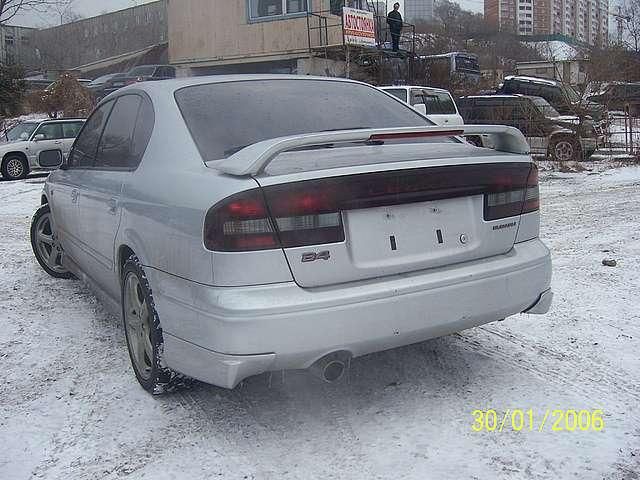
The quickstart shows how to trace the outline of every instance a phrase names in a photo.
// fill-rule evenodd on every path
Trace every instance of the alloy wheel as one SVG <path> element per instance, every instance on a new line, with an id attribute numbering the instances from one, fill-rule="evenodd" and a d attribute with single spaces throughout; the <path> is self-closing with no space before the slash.
<path id="1" fill-rule="evenodd" d="M 22 160 L 16 158 L 12 158 L 7 161 L 6 167 L 6 171 L 10 178 L 15 179 L 19 178 L 24 175 L 25 169 Z"/>
<path id="2" fill-rule="evenodd" d="M 151 316 L 147 301 L 136 273 L 131 272 L 126 276 L 124 292 L 125 296 L 124 300 L 125 310 L 125 327 L 132 355 L 136 370 L 143 379 L 147 380 L 151 377 L 153 365 L 153 347 L 150 336 L 151 328 Z"/>
<path id="3" fill-rule="evenodd" d="M 66 273 L 67 271 L 62 262 L 63 252 L 52 227 L 51 218 L 51 214 L 48 213 L 41 216 L 36 225 L 36 247 L 41 258 L 49 268 L 55 272 L 62 274 Z"/>

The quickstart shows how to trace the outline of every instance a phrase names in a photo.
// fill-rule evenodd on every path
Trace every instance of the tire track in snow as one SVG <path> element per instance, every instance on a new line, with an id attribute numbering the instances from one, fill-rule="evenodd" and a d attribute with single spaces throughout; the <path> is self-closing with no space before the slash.
<path id="1" fill-rule="evenodd" d="M 600 378 L 579 374 L 591 368 L 591 363 L 586 361 L 581 364 L 571 361 L 565 362 L 564 358 L 559 362 L 557 356 L 562 354 L 555 352 L 550 354 L 551 350 L 541 351 L 529 346 L 523 346 L 532 354 L 536 354 L 535 360 L 520 356 L 515 356 L 513 351 L 505 351 L 485 341 L 475 332 L 454 334 L 454 337 L 462 343 L 463 347 L 500 362 L 525 371 L 545 382 L 578 394 L 587 400 L 603 400 L 609 411 L 614 403 L 623 411 L 627 410 L 629 406 L 614 393 L 620 390 L 620 385 L 605 374 Z M 637 393 L 624 388 L 622 392 L 631 398 L 633 404 L 637 404 L 639 397 Z M 518 346 L 521 342 L 513 342 L 480 328 L 493 338 L 497 337 L 507 341 L 509 345 Z M 633 422 L 639 425 L 640 419 L 633 418 Z M 594 393 L 599 395 L 599 399 L 594 399 Z M 567 365 L 571 367 L 565 369 Z"/>

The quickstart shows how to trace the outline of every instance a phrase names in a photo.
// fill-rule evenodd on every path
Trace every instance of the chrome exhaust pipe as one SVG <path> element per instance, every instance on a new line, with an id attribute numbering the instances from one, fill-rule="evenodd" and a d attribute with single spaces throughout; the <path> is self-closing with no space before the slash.
<path id="1" fill-rule="evenodd" d="M 333 383 L 339 381 L 344 375 L 350 363 L 351 355 L 349 352 L 340 351 L 331 353 L 321 358 L 309 367 L 309 371 L 315 376 L 328 383 Z"/>

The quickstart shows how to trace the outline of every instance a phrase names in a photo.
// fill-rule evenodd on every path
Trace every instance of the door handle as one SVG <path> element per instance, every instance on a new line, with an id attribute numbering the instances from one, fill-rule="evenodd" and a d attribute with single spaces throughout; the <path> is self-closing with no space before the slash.
<path id="1" fill-rule="evenodd" d="M 109 213 L 115 215 L 117 210 L 117 200 L 114 198 L 113 198 L 108 201 L 108 209 Z"/>
<path id="2" fill-rule="evenodd" d="M 62 144 L 62 141 L 55 141 L 54 144 L 58 145 Z"/>
<path id="3" fill-rule="evenodd" d="M 73 204 L 77 203 L 79 192 L 77 189 L 73 189 L 71 193 L 71 198 Z"/>

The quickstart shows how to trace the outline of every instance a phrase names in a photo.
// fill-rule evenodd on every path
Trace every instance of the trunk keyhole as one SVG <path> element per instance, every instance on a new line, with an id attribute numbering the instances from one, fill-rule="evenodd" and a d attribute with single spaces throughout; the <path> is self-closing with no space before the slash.
<path id="1" fill-rule="evenodd" d="M 393 235 L 389 237 L 390 241 L 391 250 L 394 251 L 398 250 L 397 249 L 396 239 L 394 235 Z"/>
<path id="2" fill-rule="evenodd" d="M 436 232 L 438 244 L 443 244 L 443 238 L 442 231 L 439 229 L 437 229 Z"/>

